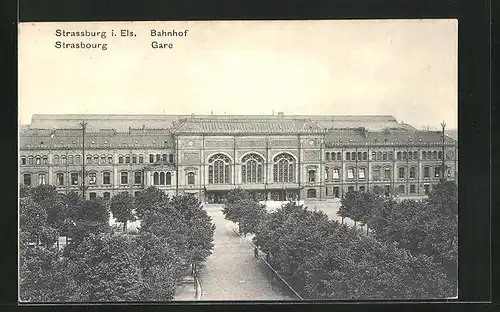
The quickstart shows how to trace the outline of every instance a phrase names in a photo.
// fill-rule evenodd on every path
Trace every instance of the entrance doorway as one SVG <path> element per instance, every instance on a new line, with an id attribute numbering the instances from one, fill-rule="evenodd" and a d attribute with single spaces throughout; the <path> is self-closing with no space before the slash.
<path id="1" fill-rule="evenodd" d="M 207 192 L 206 196 L 207 200 L 208 203 L 213 204 L 219 204 L 223 203 L 225 198 L 227 194 L 227 192 Z"/>

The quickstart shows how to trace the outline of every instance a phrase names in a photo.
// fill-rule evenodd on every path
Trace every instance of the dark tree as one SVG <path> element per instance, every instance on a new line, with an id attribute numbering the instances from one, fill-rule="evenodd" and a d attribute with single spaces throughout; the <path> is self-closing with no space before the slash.
<path id="1" fill-rule="evenodd" d="M 21 244 L 20 249 L 20 262 L 19 274 L 20 300 L 24 302 L 59 302 L 70 301 L 73 297 L 76 287 L 68 270 L 68 260 L 62 257 L 58 250 L 39 247 L 31 247 Z"/>
<path id="2" fill-rule="evenodd" d="M 58 193 L 55 187 L 50 185 L 40 185 L 32 189 L 32 196 L 33 201 L 42 206 L 46 210 L 47 214 L 47 222 L 52 228 L 57 229 L 60 233 L 64 228 L 65 222 L 68 217 L 66 211 L 62 195 Z"/>
<path id="3" fill-rule="evenodd" d="M 168 196 L 162 191 L 155 187 L 150 187 L 140 192 L 135 198 L 134 204 L 135 206 L 135 211 L 136 215 L 140 220 L 144 219 L 145 213 L 157 211 L 154 209 L 163 209 L 168 201 Z"/>
<path id="4" fill-rule="evenodd" d="M 128 192 L 124 192 L 113 196 L 111 201 L 110 208 L 112 214 L 115 219 L 119 222 L 123 222 L 123 232 L 126 232 L 127 226 L 127 221 L 134 221 L 135 217 L 133 212 L 134 208 L 134 198 Z"/>
<path id="5" fill-rule="evenodd" d="M 107 233 L 109 234 L 89 234 L 73 251 L 75 256 L 71 266 L 72 275 L 79 288 L 77 301 L 137 301 L 142 299 L 141 294 L 143 286 L 140 263 L 140 254 L 137 250 L 137 246 L 132 237 L 122 234 L 119 235 Z"/>

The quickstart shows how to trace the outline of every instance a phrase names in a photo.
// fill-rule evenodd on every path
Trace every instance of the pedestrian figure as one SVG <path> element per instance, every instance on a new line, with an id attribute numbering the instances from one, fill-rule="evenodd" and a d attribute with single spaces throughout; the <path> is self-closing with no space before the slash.
<path id="1" fill-rule="evenodd" d="M 259 255 L 257 247 L 255 247 L 254 250 L 254 257 L 257 258 L 258 258 L 258 254 Z"/>

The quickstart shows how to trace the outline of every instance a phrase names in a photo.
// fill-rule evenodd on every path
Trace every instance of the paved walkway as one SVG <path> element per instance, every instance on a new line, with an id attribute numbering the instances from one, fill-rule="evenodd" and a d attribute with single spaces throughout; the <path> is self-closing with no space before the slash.
<path id="1" fill-rule="evenodd" d="M 261 259 L 254 258 L 252 246 L 251 248 L 245 239 L 241 238 L 233 232 L 234 223 L 225 220 L 221 210 L 221 205 L 205 205 L 205 209 L 211 217 L 217 228 L 214 235 L 214 247 L 212 255 L 208 258 L 203 269 L 201 270 L 200 279 L 202 290 L 202 300 L 211 301 L 226 300 L 224 301 L 261 300 L 297 300 L 289 289 L 288 290 Z"/>

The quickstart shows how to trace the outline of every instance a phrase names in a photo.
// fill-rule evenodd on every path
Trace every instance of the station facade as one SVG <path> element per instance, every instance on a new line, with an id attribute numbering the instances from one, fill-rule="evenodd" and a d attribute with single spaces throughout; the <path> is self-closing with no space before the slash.
<path id="1" fill-rule="evenodd" d="M 20 129 L 20 184 L 35 186 L 41 184 L 55 185 L 60 192 L 82 191 L 83 180 L 87 197 L 103 197 L 107 199 L 123 191 L 134 195 L 152 185 L 171 195 L 191 193 L 204 202 L 220 202 L 230 190 L 240 186 L 261 200 L 326 200 L 340 197 L 349 190 L 369 191 L 384 195 L 419 196 L 427 194 L 440 179 L 457 180 L 457 142 L 439 131 L 419 131 L 410 125 L 399 123 L 391 116 L 287 116 L 280 114 L 270 116 L 182 115 L 34 115 L 31 124 Z M 82 121 L 87 124 L 84 134 L 81 125 Z"/>

